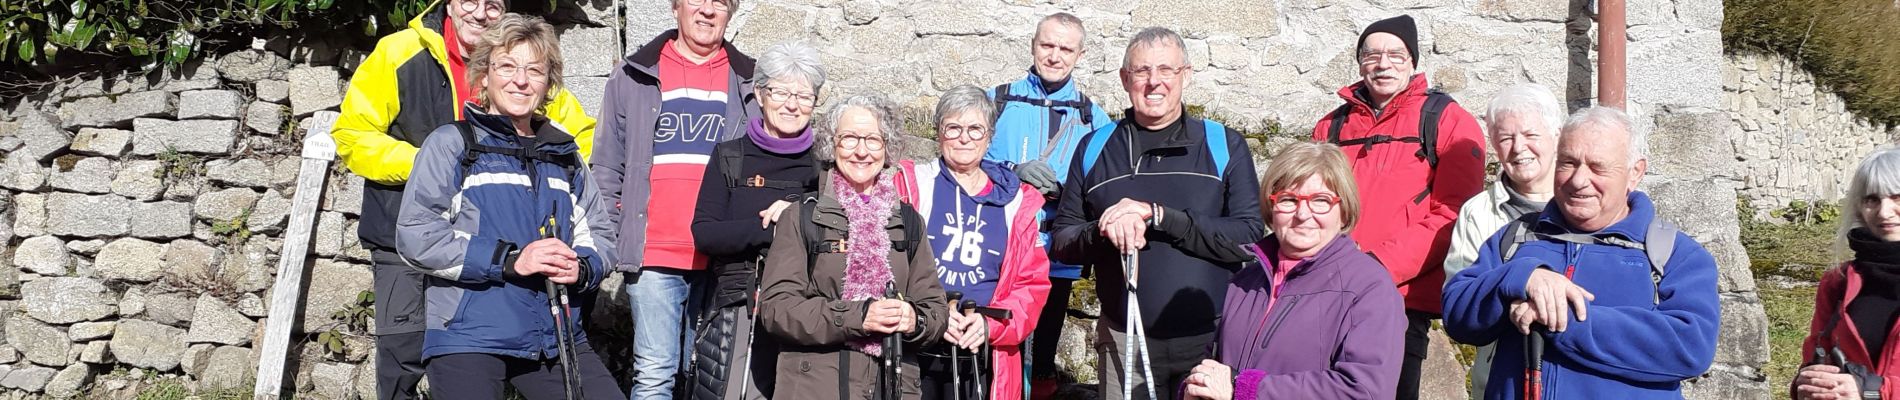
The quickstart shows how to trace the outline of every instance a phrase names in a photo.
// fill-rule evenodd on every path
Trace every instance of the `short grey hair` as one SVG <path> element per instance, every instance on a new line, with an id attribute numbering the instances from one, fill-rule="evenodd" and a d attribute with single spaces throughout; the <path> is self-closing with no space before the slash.
<path id="1" fill-rule="evenodd" d="M 1188 65 L 1193 65 L 1188 58 L 1184 41 L 1180 35 L 1174 31 L 1163 27 L 1149 27 L 1141 30 L 1130 40 L 1125 51 L 1122 66 L 1127 69 L 1133 52 L 1139 49 L 1163 45 L 1172 46 L 1181 51 L 1183 64 Z"/>
<path id="2" fill-rule="evenodd" d="M 941 126 L 945 119 L 958 113 L 969 111 L 979 111 L 986 121 L 995 114 L 996 106 L 984 90 L 973 85 L 963 84 L 952 88 L 944 93 L 939 99 L 935 108 L 935 115 L 933 121 L 933 128 Z"/>
<path id="3" fill-rule="evenodd" d="M 1852 216 L 1843 219 L 1842 233 L 1844 237 L 1847 231 L 1866 226 L 1856 211 L 1864 199 L 1873 196 L 1884 197 L 1900 195 L 1900 147 L 1889 146 L 1875 149 L 1858 165 L 1842 202 L 1841 212 Z"/>
<path id="4" fill-rule="evenodd" d="M 1551 91 L 1539 84 L 1523 83 L 1510 86 L 1504 89 L 1491 100 L 1486 111 L 1485 120 L 1487 128 L 1493 130 L 1507 116 L 1536 116 L 1539 121 L 1538 128 L 1542 128 L 1544 132 L 1555 132 L 1560 135 L 1562 126 L 1565 122 L 1564 110 Z"/>
<path id="5" fill-rule="evenodd" d="M 884 141 L 885 162 L 887 166 L 895 164 L 895 155 L 901 153 L 903 144 L 899 139 L 902 134 L 896 106 L 880 96 L 865 94 L 852 94 L 838 100 L 830 105 L 824 117 L 825 122 L 817 132 L 815 149 L 818 160 L 830 162 L 836 160 L 833 150 L 836 133 L 838 129 L 842 112 L 851 108 L 860 108 L 870 111 L 877 120 L 881 137 Z"/>
<path id="6" fill-rule="evenodd" d="M 1053 21 L 1076 30 L 1084 44 L 1087 42 L 1087 31 L 1082 20 L 1072 14 L 1065 12 L 1059 12 L 1049 15 L 1039 20 L 1034 36 L 1032 36 L 1032 47 L 1034 39 L 1039 38 L 1042 32 L 1041 26 L 1045 23 Z"/>
<path id="7" fill-rule="evenodd" d="M 813 94 L 818 94 L 827 79 L 827 74 L 822 65 L 819 53 L 816 49 L 802 42 L 789 42 L 775 45 L 767 49 L 758 60 L 755 73 L 755 83 L 761 88 L 772 82 L 790 79 L 801 80 L 811 85 Z"/>
<path id="8" fill-rule="evenodd" d="M 1636 129 L 1631 119 L 1625 111 L 1616 108 L 1598 105 L 1585 108 L 1572 114 L 1564 125 L 1561 131 L 1566 133 L 1588 127 L 1607 128 L 1621 131 L 1627 133 L 1628 139 L 1629 164 L 1633 165 L 1639 161 L 1647 160 L 1648 146 L 1646 133 Z"/>

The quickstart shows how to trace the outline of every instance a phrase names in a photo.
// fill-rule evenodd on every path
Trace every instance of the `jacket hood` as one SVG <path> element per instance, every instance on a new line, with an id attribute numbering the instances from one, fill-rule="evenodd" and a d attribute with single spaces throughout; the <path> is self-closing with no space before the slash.
<path id="1" fill-rule="evenodd" d="M 512 122 L 508 116 L 489 113 L 471 102 L 465 104 L 464 112 L 473 127 L 477 137 L 487 136 L 519 145 L 525 141 L 533 144 L 538 150 L 555 154 L 565 154 L 578 153 L 578 147 L 573 136 L 557 123 L 540 114 L 536 114 L 531 117 L 530 127 L 535 131 L 535 137 L 528 138 L 506 133 L 514 130 Z"/>
<path id="2" fill-rule="evenodd" d="M 422 44 L 437 61 L 446 68 L 449 64 L 448 62 L 443 28 L 447 17 L 447 0 L 436 0 L 421 13 L 408 22 L 408 28 L 417 32 L 422 39 Z"/>
<path id="3" fill-rule="evenodd" d="M 1020 189 L 1021 182 L 1019 177 L 1010 169 L 998 162 L 988 159 L 984 159 L 979 161 L 979 167 L 987 176 L 994 187 L 986 193 L 974 196 L 973 200 L 981 204 L 1000 207 L 1007 206 L 1010 201 L 1014 200 Z M 951 177 L 950 167 L 939 158 L 939 176 L 950 177 L 953 182 L 955 177 Z"/>
<path id="4" fill-rule="evenodd" d="M 1402 108 L 1410 108 L 1422 103 L 1426 93 L 1430 88 L 1429 82 L 1424 73 L 1416 73 L 1412 77 L 1405 90 L 1387 106 L 1389 112 L 1393 105 Z M 1369 113 L 1372 109 L 1369 100 L 1360 94 L 1366 93 L 1366 84 L 1363 79 L 1341 89 L 1337 92 L 1338 96 L 1356 109 L 1360 109 Z"/>
<path id="5" fill-rule="evenodd" d="M 660 59 L 661 55 L 666 43 L 678 37 L 678 29 L 670 29 L 657 36 L 626 57 L 624 61 L 635 70 L 642 72 L 651 77 L 657 77 L 658 72 L 655 68 Z M 755 70 L 756 60 L 743 53 L 728 40 L 723 42 L 723 46 L 726 51 L 732 73 L 746 81 L 752 80 Z"/>
<path id="6" fill-rule="evenodd" d="M 1649 224 L 1655 219 L 1656 215 L 1653 203 L 1642 190 L 1630 191 L 1627 202 L 1630 208 L 1628 214 L 1622 219 L 1596 232 L 1579 232 L 1594 236 L 1616 235 L 1638 243 L 1645 243 Z M 1573 232 L 1559 208 L 1560 202 L 1553 198 L 1539 217 L 1539 229 L 1553 232 Z"/>

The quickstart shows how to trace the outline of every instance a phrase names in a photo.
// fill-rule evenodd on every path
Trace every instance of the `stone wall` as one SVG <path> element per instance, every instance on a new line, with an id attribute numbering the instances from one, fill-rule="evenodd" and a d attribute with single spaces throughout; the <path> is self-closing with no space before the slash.
<path id="1" fill-rule="evenodd" d="M 333 330 L 342 336 L 340 352 L 304 345 L 292 362 L 299 397 L 352 399 L 372 392 L 369 333 L 339 315 L 361 310 L 356 297 L 371 286 L 366 254 L 354 235 L 362 181 L 337 165 L 329 176 L 317 221 L 306 307 L 300 315 L 266 309 L 296 171 L 299 137 L 329 129 L 345 81 L 365 53 L 324 38 L 264 38 L 251 49 L 214 55 L 184 72 L 154 79 L 113 76 L 57 83 L 43 94 L 3 104 L 0 123 L 0 296 L 6 341 L 0 347 L 0 395 L 99 393 L 125 394 L 152 380 L 111 370 L 131 370 L 178 377 L 194 388 L 248 390 L 261 326 L 271 317 L 300 319 L 304 341 Z M 814 0 L 744 1 L 730 29 L 735 44 L 754 55 L 780 40 L 803 39 L 820 47 L 832 78 L 824 94 L 873 91 L 920 110 L 934 102 L 934 95 L 956 84 L 994 85 L 1024 76 L 1033 23 L 1048 12 L 1067 11 L 1084 18 L 1089 34 L 1076 81 L 1108 109 L 1128 104 L 1114 73 L 1127 38 L 1145 25 L 1171 26 L 1186 35 L 1195 74 L 1184 98 L 1235 125 L 1254 129 L 1278 121 L 1298 133 L 1340 102 L 1334 91 L 1353 81 L 1353 42 L 1361 25 L 1405 12 L 1420 19 L 1423 72 L 1475 111 L 1499 88 L 1519 82 L 1544 83 L 1574 105 L 1587 104 L 1594 93 L 1594 24 L 1582 9 L 1586 1 L 1314 0 L 1233 1 L 961 0 L 926 2 Z M 1722 265 L 1725 321 L 1718 366 L 1690 387 L 1691 399 L 1764 398 L 1765 324 L 1731 214 L 1734 198 L 1747 175 L 1733 148 L 1707 144 L 1730 132 L 1721 102 L 1720 1 L 1673 0 L 1630 6 L 1630 103 L 1640 126 L 1653 130 L 1654 168 L 1647 185 L 1667 214 L 1714 252 Z M 560 2 L 567 85 L 593 113 L 617 58 L 673 24 L 663 1 L 588 0 Z M 628 334 L 622 296 L 610 284 L 593 326 L 605 360 L 624 372 L 629 349 L 609 343 Z M 1442 342 L 1434 360 L 1433 399 L 1461 395 L 1463 380 Z M 1082 355 L 1091 331 L 1078 327 L 1065 332 L 1063 366 L 1087 382 L 1094 357 Z"/>
<path id="2" fill-rule="evenodd" d="M 1769 211 L 1788 206 L 1792 200 L 1832 202 L 1841 199 L 1859 161 L 1872 150 L 1900 139 L 1900 128 L 1879 125 L 1855 117 L 1844 109 L 1844 100 L 1824 88 L 1817 88 L 1812 76 L 1790 61 L 1777 55 L 1740 54 L 1729 56 L 1723 72 L 1724 88 L 1723 106 L 1734 122 L 1729 135 L 1745 166 L 1742 194 L 1751 200 L 1759 212 L 1754 218 L 1766 218 Z"/>

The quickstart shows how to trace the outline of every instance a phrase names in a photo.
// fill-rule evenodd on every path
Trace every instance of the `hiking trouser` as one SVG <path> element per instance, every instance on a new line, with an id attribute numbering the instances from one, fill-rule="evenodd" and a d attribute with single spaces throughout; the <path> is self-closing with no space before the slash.
<path id="1" fill-rule="evenodd" d="M 1396 399 L 1401 400 L 1414 400 L 1418 398 L 1421 379 L 1422 365 L 1426 359 L 1429 352 L 1430 342 L 1429 332 L 1431 328 L 1431 322 L 1438 316 L 1409 309 L 1405 311 L 1408 321 L 1404 343 L 1404 354 Z"/>
<path id="2" fill-rule="evenodd" d="M 1162 384 L 1155 387 L 1155 393 L 1161 400 L 1171 400 L 1177 396 L 1182 384 L 1193 368 L 1204 360 L 1213 358 L 1209 351 L 1217 333 L 1209 332 L 1202 334 L 1166 339 L 1150 337 L 1146 339 L 1154 376 Z M 1138 354 L 1134 371 L 1123 371 L 1123 351 L 1128 339 L 1126 333 L 1114 330 L 1122 324 L 1108 324 L 1104 318 L 1097 321 L 1097 339 L 1095 345 L 1099 355 L 1098 366 L 1102 399 L 1121 400 L 1123 373 L 1131 374 L 1135 386 L 1133 393 L 1137 399 L 1146 397 L 1146 383 L 1141 370 L 1143 364 Z"/>
<path id="3" fill-rule="evenodd" d="M 481 353 L 458 353 L 434 357 L 427 362 L 427 373 L 431 380 L 431 398 L 465 400 L 503 400 L 505 386 L 512 386 L 517 393 L 530 400 L 557 400 L 565 398 L 566 392 L 562 365 L 558 359 L 534 360 Z M 580 373 L 578 381 L 579 397 L 590 400 L 617 400 L 625 397 L 614 378 L 591 347 L 585 343 L 579 343 L 574 350 L 576 366 Z"/>
<path id="4" fill-rule="evenodd" d="M 988 387 L 994 372 L 986 357 L 979 358 L 967 349 L 957 348 L 956 352 L 958 364 L 953 369 L 951 355 L 951 346 L 946 343 L 938 343 L 929 351 L 919 354 L 918 359 L 923 400 L 952 399 L 960 400 L 973 399 L 976 388 L 983 387 L 986 393 L 994 393 L 994 388 Z M 957 373 L 961 376 L 960 381 L 963 385 L 960 391 L 952 388 L 958 382 Z M 963 399 L 958 399 L 952 394 L 961 394 Z M 981 369 L 976 368 L 980 363 Z"/>
<path id="5" fill-rule="evenodd" d="M 426 277 L 403 261 L 392 249 L 371 248 L 373 283 L 372 292 L 376 298 L 373 307 L 376 332 L 375 372 L 377 392 L 376 397 L 381 400 L 408 400 L 418 398 L 417 387 L 425 372 L 422 358 L 424 329 Z"/>

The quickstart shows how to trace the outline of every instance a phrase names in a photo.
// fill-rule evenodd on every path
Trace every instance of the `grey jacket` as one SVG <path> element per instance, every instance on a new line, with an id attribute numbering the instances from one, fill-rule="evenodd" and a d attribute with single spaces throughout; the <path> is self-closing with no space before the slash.
<path id="1" fill-rule="evenodd" d="M 591 161 L 592 179 L 600 188 L 615 227 L 605 237 L 617 245 L 615 271 L 633 272 L 642 267 L 651 192 L 649 176 L 653 167 L 654 139 L 662 103 L 657 67 L 665 43 L 677 37 L 677 30 L 670 30 L 661 34 L 617 64 L 606 85 Z M 756 61 L 740 52 L 728 41 L 725 45 L 732 73 L 728 91 L 732 96 L 727 103 L 726 120 L 730 121 L 720 141 L 731 140 L 745 135 L 745 122 L 760 114 L 752 80 Z M 694 212 L 691 208 L 680 210 L 653 210 L 657 212 Z"/>

